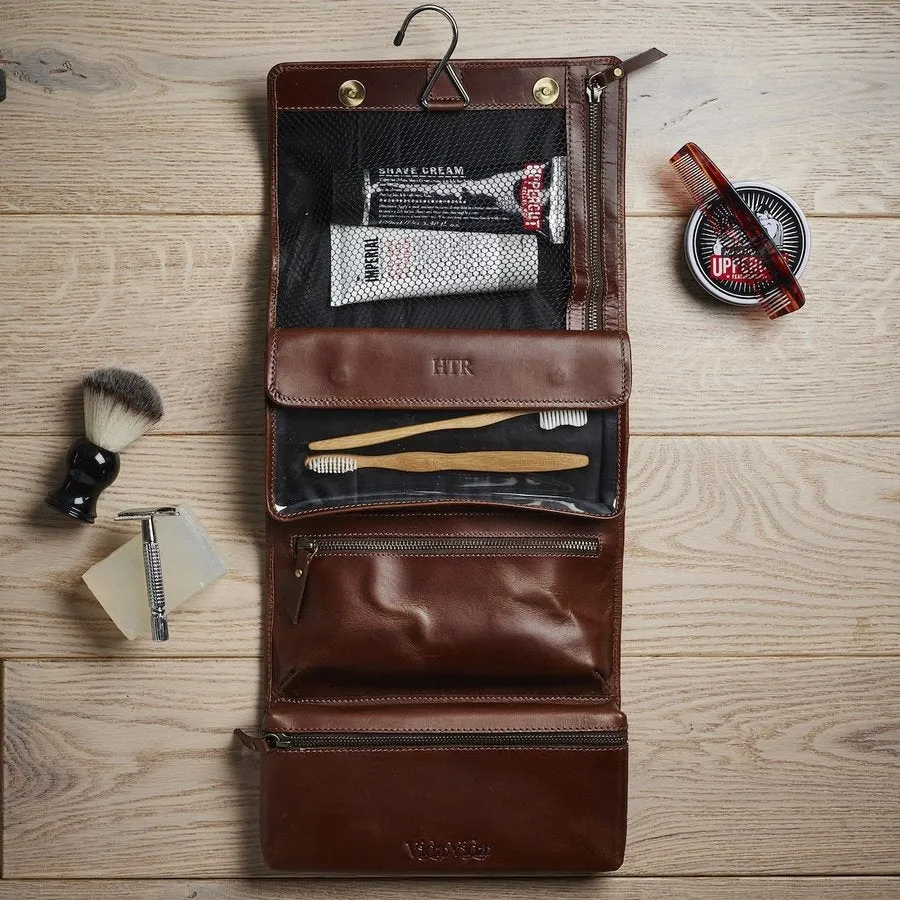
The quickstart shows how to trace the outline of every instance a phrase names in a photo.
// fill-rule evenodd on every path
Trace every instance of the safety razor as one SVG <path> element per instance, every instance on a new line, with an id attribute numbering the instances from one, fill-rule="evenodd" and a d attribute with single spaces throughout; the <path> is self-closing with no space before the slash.
<path id="1" fill-rule="evenodd" d="M 154 525 L 154 517 L 162 515 L 180 515 L 176 507 L 160 507 L 158 508 L 126 510 L 116 515 L 116 521 L 136 520 L 141 521 L 143 557 L 147 592 L 151 623 L 151 635 L 153 641 L 165 641 L 169 638 L 166 605 L 159 548 Z"/>

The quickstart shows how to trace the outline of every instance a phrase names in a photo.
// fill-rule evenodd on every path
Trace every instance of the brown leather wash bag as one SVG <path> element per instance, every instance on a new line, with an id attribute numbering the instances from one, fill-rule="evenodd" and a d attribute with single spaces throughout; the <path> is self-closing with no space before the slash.
<path id="1" fill-rule="evenodd" d="M 627 721 L 620 708 L 619 640 L 630 358 L 625 318 L 623 183 L 625 86 L 612 57 L 573 60 L 455 61 L 453 65 L 471 100 L 466 105 L 443 73 L 425 110 L 419 103 L 431 61 L 279 64 L 269 76 L 272 254 L 267 371 L 267 557 L 265 706 L 261 738 L 241 737 L 261 754 L 261 842 L 271 868 L 323 875 L 592 873 L 618 868 L 626 845 Z M 525 453 L 574 455 L 579 467 L 531 471 Z M 511 415 L 453 424 L 446 420 L 497 412 Z M 581 424 L 553 424 L 553 417 L 576 412 Z"/>

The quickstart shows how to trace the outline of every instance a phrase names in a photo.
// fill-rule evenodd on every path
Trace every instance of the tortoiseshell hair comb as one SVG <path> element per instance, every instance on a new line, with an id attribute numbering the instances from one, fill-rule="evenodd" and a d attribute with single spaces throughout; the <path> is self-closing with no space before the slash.
<path id="1" fill-rule="evenodd" d="M 699 208 L 720 240 L 724 250 L 734 255 L 743 275 L 755 290 L 760 304 L 771 320 L 802 308 L 805 302 L 804 294 L 787 261 L 754 214 L 742 200 L 735 189 L 721 171 L 696 144 L 689 142 L 676 152 L 669 161 Z"/>

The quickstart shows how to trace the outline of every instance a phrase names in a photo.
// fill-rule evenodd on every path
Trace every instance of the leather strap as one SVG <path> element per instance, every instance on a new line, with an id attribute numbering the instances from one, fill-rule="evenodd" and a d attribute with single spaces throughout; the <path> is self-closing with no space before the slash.
<path id="1" fill-rule="evenodd" d="M 668 55 L 654 47 L 616 65 L 611 66 L 603 72 L 591 79 L 591 84 L 600 90 L 617 80 Z"/>

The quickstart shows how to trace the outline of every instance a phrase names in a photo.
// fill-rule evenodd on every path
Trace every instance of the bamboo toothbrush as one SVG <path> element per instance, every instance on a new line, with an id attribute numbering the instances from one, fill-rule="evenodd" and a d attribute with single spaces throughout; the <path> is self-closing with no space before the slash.
<path id="1" fill-rule="evenodd" d="M 409 472 L 464 471 L 491 472 L 541 472 L 583 468 L 589 464 L 589 457 L 582 454 L 536 451 L 477 451 L 452 453 L 408 452 L 375 456 L 334 454 L 306 457 L 305 467 L 320 474 L 343 474 L 365 468 L 378 468 Z"/>
<path id="2" fill-rule="evenodd" d="M 460 429 L 475 429 L 485 427 L 514 418 L 534 414 L 535 410 L 519 410 L 481 413 L 424 423 L 313 441 L 308 445 L 311 451 L 329 451 L 353 449 L 438 431 Z M 564 425 L 580 427 L 587 423 L 587 411 L 583 409 L 555 409 L 537 412 L 539 425 L 542 429 L 549 430 Z"/>

